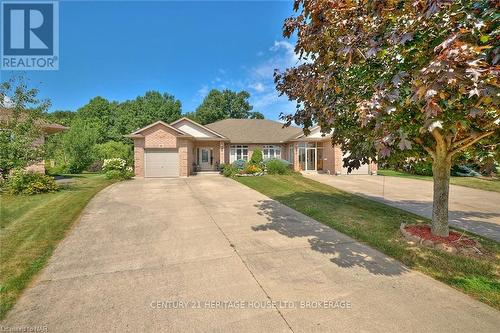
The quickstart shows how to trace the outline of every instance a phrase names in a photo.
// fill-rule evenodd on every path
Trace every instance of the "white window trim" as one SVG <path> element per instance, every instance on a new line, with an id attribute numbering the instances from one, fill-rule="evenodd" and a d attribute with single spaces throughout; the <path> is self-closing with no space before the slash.
<path id="1" fill-rule="evenodd" d="M 294 146 L 293 144 L 289 146 L 288 157 L 288 161 L 293 164 L 294 162 L 294 154 L 295 156 L 294 152 L 295 152 Z"/>
<path id="2" fill-rule="evenodd" d="M 263 158 L 266 159 L 277 158 L 281 158 L 281 147 L 276 145 L 263 145 Z"/>
<path id="3" fill-rule="evenodd" d="M 242 160 L 248 161 L 248 146 L 246 145 L 231 145 L 230 148 L 230 163 L 232 163 L 237 160 L 240 159 L 244 159 Z"/>

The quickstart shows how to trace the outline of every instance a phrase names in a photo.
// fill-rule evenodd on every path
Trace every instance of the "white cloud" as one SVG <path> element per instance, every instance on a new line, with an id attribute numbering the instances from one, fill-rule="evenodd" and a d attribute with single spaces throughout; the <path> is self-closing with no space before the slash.
<path id="1" fill-rule="evenodd" d="M 244 76 L 239 80 L 230 78 L 227 71 L 223 69 L 218 69 L 209 85 L 204 85 L 198 91 L 198 96 L 205 97 L 211 88 L 220 89 L 226 89 L 239 90 L 248 89 L 251 93 L 250 103 L 254 106 L 253 110 L 261 112 L 269 119 L 278 120 L 281 113 L 288 114 L 294 113 L 295 109 L 295 103 L 288 100 L 286 96 L 279 96 L 279 93 L 275 90 L 274 75 L 275 68 L 283 72 L 287 68 L 299 65 L 304 62 L 294 51 L 294 45 L 287 41 L 286 40 L 276 41 L 269 47 L 267 51 L 258 51 L 256 54 L 259 62 L 252 67 L 244 65 L 240 66 L 241 72 Z"/>
<path id="2" fill-rule="evenodd" d="M 257 92 L 262 92 L 267 88 L 260 82 L 256 82 L 249 85 L 249 87 L 253 89 Z"/>
<path id="3" fill-rule="evenodd" d="M 285 51 L 284 58 L 287 67 L 295 65 L 299 63 L 300 61 L 298 54 L 296 54 L 294 50 L 294 46 L 290 43 L 286 41 L 275 41 L 273 46 L 270 49 L 270 51 L 277 52 L 283 50 Z"/>
<path id="4" fill-rule="evenodd" d="M 14 107 L 14 103 L 12 101 L 8 96 L 4 95 L 3 100 L 4 101 L 0 101 L 0 106 L 1 106 L 5 108 L 9 108 Z"/>
<path id="5" fill-rule="evenodd" d="M 204 97 L 208 94 L 209 90 L 208 86 L 204 85 L 197 91 L 197 92 L 199 96 Z"/>

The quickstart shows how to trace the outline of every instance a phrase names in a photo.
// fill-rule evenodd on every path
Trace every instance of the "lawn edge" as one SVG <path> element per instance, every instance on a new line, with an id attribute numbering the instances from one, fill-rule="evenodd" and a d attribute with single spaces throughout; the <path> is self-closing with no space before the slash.
<path id="1" fill-rule="evenodd" d="M 65 231 L 63 237 L 57 242 L 53 248 L 43 259 L 40 266 L 31 276 L 28 283 L 24 287 L 22 290 L 13 301 L 10 307 L 6 308 L 4 312 L 0 312 L 0 321 L 5 320 L 9 312 L 13 309 L 17 302 L 32 285 L 38 281 L 42 273 L 45 269 L 48 263 L 54 254 L 60 246 L 79 223 L 81 219 L 84 212 L 91 201 L 98 195 L 104 191 L 117 184 L 121 181 L 112 181 L 101 189 L 90 196 L 85 204 L 78 214 L 73 220 Z"/>
<path id="2" fill-rule="evenodd" d="M 267 197 L 272 200 L 293 210 L 313 220 L 346 236 L 363 245 L 367 246 L 376 251 L 396 261 L 413 272 L 431 279 L 463 294 L 470 298 L 500 312 L 500 307 L 497 307 L 481 299 L 480 295 L 470 292 L 470 293 L 453 285 L 440 280 L 416 268 L 409 266 L 388 254 L 366 242 L 358 239 L 335 228 L 334 227 L 317 220 L 305 213 L 298 211 L 282 202 L 275 199 L 262 192 L 259 191 L 233 178 L 235 182 Z M 331 187 L 340 192 L 345 194 L 357 196 L 363 199 L 382 205 L 386 206 L 392 209 L 400 211 L 430 222 L 430 219 L 418 215 L 384 203 L 380 201 L 370 199 L 364 196 L 342 190 L 330 185 L 322 183 L 312 179 L 304 178 L 310 181 L 326 186 Z M 481 241 L 488 243 L 492 243 L 500 245 L 500 243 L 465 230 L 455 228 L 450 226 L 451 229 L 463 232 L 477 238 Z"/>

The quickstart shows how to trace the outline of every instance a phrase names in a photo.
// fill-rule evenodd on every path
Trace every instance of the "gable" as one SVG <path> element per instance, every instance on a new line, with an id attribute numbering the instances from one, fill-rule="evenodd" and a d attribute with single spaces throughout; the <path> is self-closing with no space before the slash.
<path id="1" fill-rule="evenodd" d="M 328 137 L 332 134 L 325 134 L 321 132 L 321 128 L 319 126 L 315 126 L 310 132 L 309 135 L 305 136 L 306 135 L 302 134 L 295 139 L 299 139 L 302 138 L 313 139 L 319 139 Z"/>
<path id="2" fill-rule="evenodd" d="M 320 138 L 327 137 L 328 135 L 321 133 L 321 131 L 320 127 L 318 127 L 311 131 L 311 133 L 306 137 L 311 138 Z"/>
<path id="3" fill-rule="evenodd" d="M 142 132 L 145 142 L 145 148 L 175 148 L 177 145 L 177 138 L 178 134 L 172 129 L 162 125 L 163 124 L 158 124 L 146 129 Z"/>
<path id="4" fill-rule="evenodd" d="M 184 119 L 172 124 L 172 126 L 196 138 L 218 138 L 217 136 L 201 126 L 198 125 L 185 119 Z"/>

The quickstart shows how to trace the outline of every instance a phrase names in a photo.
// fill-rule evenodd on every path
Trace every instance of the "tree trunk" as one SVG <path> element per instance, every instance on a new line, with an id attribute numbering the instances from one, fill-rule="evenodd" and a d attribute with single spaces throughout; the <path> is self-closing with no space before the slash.
<path id="1" fill-rule="evenodd" d="M 432 226 L 431 230 L 433 235 L 444 237 L 449 237 L 448 214 L 449 192 L 449 185 L 451 165 L 451 157 L 445 151 L 437 151 L 432 165 L 434 183 L 433 190 L 433 201 L 432 222 Z"/>

